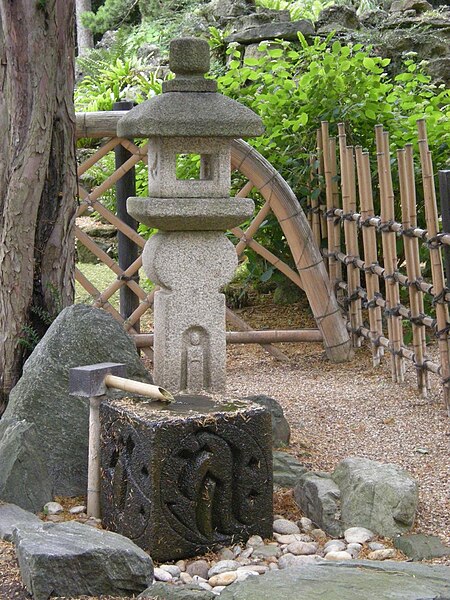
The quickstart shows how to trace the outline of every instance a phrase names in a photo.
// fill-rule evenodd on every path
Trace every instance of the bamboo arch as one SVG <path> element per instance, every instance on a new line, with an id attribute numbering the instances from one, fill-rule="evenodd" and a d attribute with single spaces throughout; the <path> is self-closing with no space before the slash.
<path id="1" fill-rule="evenodd" d="M 255 187 L 266 201 L 245 232 L 238 227 L 231 230 L 239 240 L 236 250 L 240 255 L 247 246 L 252 247 L 305 291 L 318 327 L 322 335 L 327 356 L 333 362 L 342 362 L 348 360 L 351 354 L 351 343 L 345 322 L 339 308 L 319 249 L 316 244 L 310 227 L 296 197 L 287 183 L 265 158 L 243 140 L 234 140 L 231 150 L 231 167 L 238 170 L 249 180 L 237 195 L 243 197 Z M 90 194 L 80 187 L 80 196 L 83 201 L 78 214 L 83 213 L 89 205 L 98 210 L 142 247 L 144 240 L 98 202 L 98 198 L 122 176 L 125 171 L 141 160 L 146 160 L 146 152 L 128 140 L 116 137 L 117 120 L 125 113 L 119 111 L 96 113 L 78 113 L 76 121 L 78 138 L 111 138 L 98 150 L 99 158 L 119 144 L 123 145 L 134 154 L 121 169 Z M 283 262 L 254 240 L 254 236 L 270 211 L 277 217 L 293 256 L 297 272 Z M 91 285 L 81 273 L 77 272 L 77 278 L 91 295 L 98 297 L 96 304 L 110 310 L 116 318 L 121 316 L 107 303 L 111 290 L 125 284 L 140 289 L 136 282 L 128 281 L 132 272 L 131 266 L 124 274 L 123 281 L 112 285 L 107 293 L 102 294 Z M 83 173 L 97 161 L 92 157 L 79 167 L 79 174 Z M 134 290 L 149 307 L 154 296 Z M 239 317 L 228 311 L 227 318 L 241 326 L 246 326 Z M 77 229 L 75 233 L 83 244 L 87 244 L 87 236 Z M 110 268 L 116 271 L 119 279 L 121 275 L 108 257 Z M 94 249 L 97 256 L 106 262 L 100 251 Z M 132 331 L 132 323 L 128 323 L 128 329 Z"/>

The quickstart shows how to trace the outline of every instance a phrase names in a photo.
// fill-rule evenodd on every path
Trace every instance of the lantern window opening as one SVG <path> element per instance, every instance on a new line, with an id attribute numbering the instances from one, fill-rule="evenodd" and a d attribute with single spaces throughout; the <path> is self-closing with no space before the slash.
<path id="1" fill-rule="evenodd" d="M 212 158 L 210 154 L 187 153 L 176 154 L 176 180 L 196 180 L 200 181 L 213 180 Z"/>

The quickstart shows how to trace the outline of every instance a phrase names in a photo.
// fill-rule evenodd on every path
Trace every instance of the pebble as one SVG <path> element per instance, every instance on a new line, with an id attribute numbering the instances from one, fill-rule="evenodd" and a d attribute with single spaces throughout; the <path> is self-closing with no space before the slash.
<path id="1" fill-rule="evenodd" d="M 370 542 L 368 545 L 369 549 L 373 551 L 380 550 L 384 549 L 385 547 L 382 543 L 376 542 Z"/>
<path id="2" fill-rule="evenodd" d="M 192 563 L 187 564 L 186 568 L 186 572 L 193 577 L 196 576 L 200 576 L 206 581 L 208 573 L 210 566 L 206 560 L 201 559 L 192 562 Z"/>
<path id="3" fill-rule="evenodd" d="M 248 547 L 244 550 L 243 550 L 239 556 L 239 559 L 245 559 L 243 560 L 250 558 L 250 557 L 253 553 L 254 549 L 253 547 Z"/>
<path id="4" fill-rule="evenodd" d="M 292 543 L 287 546 L 287 551 L 292 554 L 297 555 L 309 555 L 316 554 L 318 549 L 317 543 L 311 542 L 307 542 L 297 541 Z"/>
<path id="5" fill-rule="evenodd" d="M 216 586 L 211 590 L 213 594 L 220 595 L 220 593 L 227 587 L 225 586 Z"/>
<path id="6" fill-rule="evenodd" d="M 344 551 L 347 549 L 347 545 L 343 541 L 339 540 L 331 540 L 325 544 L 324 547 L 325 552 L 336 551 Z"/>
<path id="7" fill-rule="evenodd" d="M 329 551 L 331 552 L 327 552 L 324 558 L 329 561 L 336 561 L 349 560 L 353 559 L 352 554 L 346 551 Z"/>
<path id="8" fill-rule="evenodd" d="M 169 573 L 173 578 L 177 578 L 180 576 L 181 572 L 179 567 L 175 565 L 165 564 L 161 564 L 159 568 Z"/>
<path id="9" fill-rule="evenodd" d="M 246 543 L 246 548 L 252 548 L 252 549 L 258 546 L 263 545 L 264 542 L 262 537 L 258 535 L 255 535 L 250 537 Z"/>
<path id="10" fill-rule="evenodd" d="M 236 556 L 232 550 L 228 548 L 223 548 L 219 551 L 218 556 L 219 560 L 233 560 Z"/>
<path id="11" fill-rule="evenodd" d="M 292 521 L 285 519 L 276 519 L 273 523 L 273 532 L 285 535 L 288 534 L 299 534 L 300 530 L 297 524 Z"/>
<path id="12" fill-rule="evenodd" d="M 396 550 L 392 548 L 382 548 L 384 549 L 380 549 L 370 552 L 367 557 L 370 560 L 383 560 L 395 558 L 396 554 Z"/>
<path id="13" fill-rule="evenodd" d="M 255 558 L 260 558 L 264 559 L 275 558 L 281 556 L 281 551 L 280 547 L 276 545 L 275 546 L 267 544 L 269 545 L 258 546 L 254 551 L 252 555 Z"/>
<path id="14" fill-rule="evenodd" d="M 220 560 L 212 567 L 208 571 L 208 580 L 212 577 L 225 572 L 234 571 L 240 566 L 239 562 L 232 560 Z M 220 583 L 216 585 L 221 585 Z"/>
<path id="15" fill-rule="evenodd" d="M 280 569 L 285 569 L 285 568 L 301 566 L 301 565 L 308 564 L 316 563 L 321 557 L 317 555 L 295 555 L 288 553 L 279 558 L 278 565 Z"/>
<path id="16" fill-rule="evenodd" d="M 154 567 L 154 577 L 157 581 L 166 582 L 172 581 L 173 579 L 172 575 L 168 572 L 159 567 Z"/>
<path id="17" fill-rule="evenodd" d="M 182 572 L 186 571 L 186 562 L 183 560 L 178 560 L 175 564 L 180 570 Z"/>
<path id="18" fill-rule="evenodd" d="M 47 515 L 56 515 L 63 512 L 64 510 L 63 506 L 59 503 L 55 502 L 49 502 L 45 504 L 43 508 L 43 512 Z"/>
<path id="19" fill-rule="evenodd" d="M 193 579 L 192 576 L 187 573 L 182 571 L 180 574 L 180 581 L 185 584 L 189 584 L 193 583 Z"/>
<path id="20" fill-rule="evenodd" d="M 278 542 L 280 544 L 290 544 L 298 541 L 303 542 L 310 542 L 313 540 L 310 536 L 303 534 L 295 534 L 285 535 L 274 533 L 274 537 Z"/>
<path id="21" fill-rule="evenodd" d="M 243 551 L 241 546 L 239 545 L 238 545 L 233 548 L 233 557 L 235 558 L 241 555 L 242 551 Z"/>
<path id="22" fill-rule="evenodd" d="M 352 527 L 345 530 L 344 535 L 345 540 L 349 543 L 358 543 L 363 544 L 371 540 L 376 536 L 373 532 L 365 528 L 361 527 Z"/>
<path id="23" fill-rule="evenodd" d="M 325 532 L 321 529 L 316 528 L 309 531 L 309 534 L 313 540 L 319 543 L 324 543 L 327 541 L 328 537 Z"/>
<path id="24" fill-rule="evenodd" d="M 213 589 L 211 585 L 205 581 L 203 582 L 198 583 L 198 584 L 199 587 L 208 591 L 212 591 Z"/>
<path id="25" fill-rule="evenodd" d="M 357 558 L 359 555 L 362 549 L 362 545 L 357 543 L 352 543 L 347 545 L 347 551 L 351 554 L 353 558 Z"/>
<path id="26" fill-rule="evenodd" d="M 78 515 L 82 513 L 86 513 L 86 506 L 82 505 L 78 505 L 71 508 L 70 507 L 69 513 L 73 515 Z"/>
<path id="27" fill-rule="evenodd" d="M 207 583 L 207 579 L 199 576 L 200 575 L 194 575 L 192 578 L 192 582 L 199 585 L 202 583 Z"/>
<path id="28" fill-rule="evenodd" d="M 251 571 L 237 571 L 236 574 L 236 582 L 240 582 L 245 580 L 249 577 L 257 577 L 261 574 L 253 570 Z"/>
<path id="29" fill-rule="evenodd" d="M 268 569 L 269 568 L 265 565 L 259 564 L 253 564 L 255 565 L 242 566 L 238 567 L 237 572 L 254 572 L 260 574 L 264 574 Z"/>
<path id="30" fill-rule="evenodd" d="M 312 520 L 306 517 L 302 517 L 299 522 L 299 524 L 302 530 L 306 533 L 307 533 L 313 529 L 314 527 Z"/>
<path id="31" fill-rule="evenodd" d="M 59 523 L 65 521 L 65 519 L 64 515 L 60 514 L 52 514 L 47 516 L 46 520 L 50 522 Z"/>
<path id="32" fill-rule="evenodd" d="M 234 571 L 227 571 L 213 576 L 207 581 L 211 587 L 222 586 L 227 586 L 234 582 L 237 578 L 237 573 Z"/>

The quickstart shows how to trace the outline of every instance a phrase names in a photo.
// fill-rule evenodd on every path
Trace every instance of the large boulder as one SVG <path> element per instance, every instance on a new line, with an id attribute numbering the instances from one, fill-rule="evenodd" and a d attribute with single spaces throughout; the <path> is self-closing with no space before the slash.
<path id="1" fill-rule="evenodd" d="M 104 311 L 79 304 L 64 309 L 56 319 L 25 364 L 22 377 L 11 392 L 8 406 L 1 421 L 10 424 L 0 430 L 0 498 L 17 504 L 29 510 L 40 510 L 50 491 L 56 495 L 76 496 L 86 494 L 89 408 L 87 399 L 69 395 L 69 368 L 103 362 L 113 362 L 126 363 L 128 377 L 148 381 L 152 381 L 140 360 L 133 342 L 120 324 L 110 315 Z M 11 437 L 15 433 L 15 446 L 20 452 L 17 439 L 27 440 L 23 452 L 24 460 L 15 460 L 9 469 L 3 469 L 4 461 L 10 461 Z M 41 485 L 45 489 L 35 493 L 39 478 L 45 479 L 45 465 L 48 471 L 52 489 Z M 6 479 L 21 484 L 20 489 L 5 491 Z"/>
<path id="2" fill-rule="evenodd" d="M 385 464 L 363 458 L 351 457 L 340 462 L 333 473 L 332 478 L 339 487 L 341 496 L 341 519 L 345 528 L 356 526 L 365 527 L 383 536 L 392 537 L 409 531 L 413 525 L 418 502 L 418 487 L 414 479 L 404 470 L 393 464 Z"/>
<path id="3" fill-rule="evenodd" d="M 337 538 L 341 536 L 343 529 L 340 519 L 340 492 L 339 488 L 336 484 L 329 476 L 319 473 L 309 472 L 300 477 L 294 491 L 294 495 L 296 503 L 306 516 L 312 520 L 318 527 L 322 529 L 331 536 Z"/>
<path id="4" fill-rule="evenodd" d="M 13 534 L 13 529 L 20 524 L 31 524 L 35 525 L 41 523 L 40 519 L 35 515 L 33 513 L 29 512 L 14 504 L 8 503 L 0 503 L 0 539 L 11 542 Z"/>
<path id="5" fill-rule="evenodd" d="M 52 596 L 73 597 L 71 596 L 108 594 L 119 596 L 130 596 L 146 589 L 153 582 L 153 564 L 151 558 L 132 542 L 123 536 L 72 521 L 58 524 L 44 523 L 37 525 L 19 525 L 14 529 L 13 538 L 23 583 L 35 600 L 46 600 Z"/>
<path id="6" fill-rule="evenodd" d="M 421 560 L 441 557 L 446 556 L 450 556 L 450 548 L 444 545 L 438 536 L 433 536 L 422 534 L 406 534 L 395 538 L 394 539 L 394 546 L 404 553 L 409 558 L 416 561 Z"/>
<path id="7" fill-rule="evenodd" d="M 335 600 L 339 599 L 352 600 L 370 599 L 385 600 L 399 599 L 404 600 L 443 600 L 450 597 L 450 568 L 443 566 L 432 566 L 388 561 L 383 563 L 357 560 L 346 562 L 324 562 L 313 564 L 302 564 L 300 568 L 293 567 L 286 569 L 268 572 L 262 577 L 251 577 L 242 582 L 232 584 L 220 593 L 220 600 L 271 600 L 285 598 L 292 600 Z"/>
<path id="8" fill-rule="evenodd" d="M 355 8 L 348 6 L 339 6 L 333 5 L 326 8 L 320 13 L 316 24 L 316 28 L 319 33 L 324 33 L 333 31 L 350 30 L 359 29 L 360 24 Z"/>
<path id="9" fill-rule="evenodd" d="M 18 505 L 27 511 L 36 511 L 41 510 L 45 503 L 51 500 L 53 495 L 53 484 L 46 465 L 46 461 L 43 456 L 39 454 L 41 439 L 35 424 L 22 420 L 11 419 L 3 417 L 0 421 L 0 499 L 6 502 Z"/>
<path id="10" fill-rule="evenodd" d="M 305 36 L 313 36 L 315 32 L 312 22 L 308 20 L 300 20 L 292 22 L 276 22 L 255 27 L 248 28 L 233 34 L 226 38 L 226 43 L 236 42 L 240 44 L 253 44 L 267 40 L 281 39 L 294 41 L 298 41 L 298 33 L 302 33 Z"/>

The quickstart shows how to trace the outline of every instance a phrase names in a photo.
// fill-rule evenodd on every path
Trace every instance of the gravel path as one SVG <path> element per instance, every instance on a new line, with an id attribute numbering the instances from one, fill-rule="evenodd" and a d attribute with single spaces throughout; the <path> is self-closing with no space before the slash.
<path id="1" fill-rule="evenodd" d="M 432 391 L 428 400 L 420 399 L 415 387 L 415 375 L 413 367 L 408 368 L 404 385 L 391 382 L 388 356 L 381 367 L 373 368 L 370 352 L 367 348 L 358 349 L 352 362 L 340 365 L 332 365 L 324 358 L 323 349 L 319 344 L 279 345 L 291 357 L 289 364 L 276 361 L 259 348 L 232 347 L 229 351 L 228 389 L 233 394 L 266 394 L 275 398 L 281 403 L 292 429 L 291 452 L 311 469 L 331 471 L 341 459 L 351 456 L 361 456 L 384 462 L 393 462 L 408 470 L 417 479 L 420 489 L 420 500 L 416 527 L 417 531 L 439 535 L 445 543 L 450 543 L 450 419 L 446 416 L 438 377 L 432 377 Z"/>

